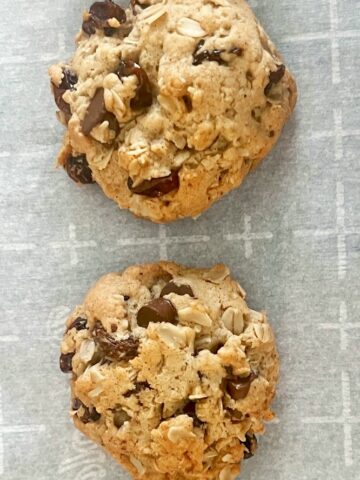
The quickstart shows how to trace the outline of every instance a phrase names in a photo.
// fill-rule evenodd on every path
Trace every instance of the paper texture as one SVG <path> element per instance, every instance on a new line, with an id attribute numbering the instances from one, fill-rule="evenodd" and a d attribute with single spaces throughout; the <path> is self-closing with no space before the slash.
<path id="1" fill-rule="evenodd" d="M 360 88 L 360 0 L 260 0 L 251 2 L 259 17 L 297 77 L 300 97 L 297 110 L 275 150 L 238 191 L 232 193 L 195 221 L 188 220 L 161 227 L 134 218 L 107 199 L 96 186 L 79 188 L 53 166 L 63 130 L 55 119 L 55 106 L 49 92 L 47 69 L 50 64 L 70 56 L 83 9 L 90 1 L 1 0 L 0 58 L 1 74 L 0 103 L 1 228 L 0 235 L 0 480 L 117 480 L 129 478 L 114 462 L 74 430 L 68 416 L 69 391 L 66 377 L 58 371 L 58 349 L 64 321 L 71 308 L 81 301 L 90 284 L 105 272 L 124 269 L 129 264 L 168 258 L 191 265 L 205 266 L 224 261 L 248 293 L 248 303 L 256 309 L 266 309 L 277 335 L 282 362 L 282 373 L 275 408 L 280 420 L 267 428 L 256 456 L 244 464 L 242 480 L 356 480 L 360 470 L 360 307 L 359 284 L 360 258 Z"/>

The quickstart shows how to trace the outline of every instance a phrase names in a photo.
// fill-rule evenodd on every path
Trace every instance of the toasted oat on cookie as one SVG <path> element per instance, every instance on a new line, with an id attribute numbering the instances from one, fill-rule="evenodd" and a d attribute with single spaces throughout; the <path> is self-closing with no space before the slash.
<path id="1" fill-rule="evenodd" d="M 109 197 L 138 216 L 157 222 L 167 222 L 180 218 L 198 215 L 226 193 L 240 185 L 245 176 L 273 147 L 296 103 L 296 83 L 276 49 L 244 0 L 191 0 L 135 1 L 125 10 L 111 0 L 94 3 L 84 15 L 81 32 L 77 35 L 77 48 L 73 58 L 50 68 L 51 82 L 60 120 L 67 129 L 58 160 L 74 180 L 82 183 L 97 182 Z"/>
<path id="2" fill-rule="evenodd" d="M 264 432 L 264 421 L 273 419 L 270 404 L 275 394 L 279 365 L 274 337 L 265 315 L 249 309 L 245 301 L 245 293 L 223 264 L 209 269 L 192 269 L 168 262 L 130 267 L 122 273 L 110 273 L 99 280 L 88 293 L 82 305 L 77 307 L 67 321 L 61 348 L 60 367 L 63 372 L 71 372 L 71 414 L 77 428 L 104 448 L 138 480 L 233 480 L 239 472 L 241 462 L 255 454 L 258 434 Z"/>

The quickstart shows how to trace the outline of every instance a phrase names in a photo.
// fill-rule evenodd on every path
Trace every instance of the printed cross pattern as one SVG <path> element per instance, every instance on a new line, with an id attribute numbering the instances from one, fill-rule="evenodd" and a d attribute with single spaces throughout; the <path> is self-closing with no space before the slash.
<path id="1" fill-rule="evenodd" d="M 159 232 L 157 237 L 130 238 L 120 239 L 116 242 L 120 246 L 130 246 L 155 245 L 159 247 L 160 253 L 160 257 L 163 261 L 168 259 L 167 249 L 168 245 L 183 244 L 192 244 L 209 242 L 210 237 L 206 235 L 199 235 L 177 236 L 167 236 L 166 227 L 165 225 L 159 225 Z"/>
<path id="2" fill-rule="evenodd" d="M 231 233 L 224 236 L 225 240 L 230 241 L 244 241 L 245 255 L 246 259 L 248 259 L 252 256 L 253 252 L 253 241 L 270 240 L 273 238 L 273 234 L 269 231 L 261 232 L 252 232 L 251 217 L 252 216 L 246 215 L 244 217 L 244 229 L 242 233 Z"/>
<path id="3" fill-rule="evenodd" d="M 345 464 L 348 468 L 354 464 L 352 433 L 352 425 L 356 424 L 360 424 L 360 416 L 351 416 L 351 403 L 350 380 L 350 375 L 346 372 L 342 372 L 341 376 L 342 390 L 342 414 L 338 417 L 325 416 L 315 417 L 308 417 L 303 419 L 303 423 L 307 424 L 318 425 L 335 424 L 342 425 L 344 433 L 343 440 L 343 444 Z M 335 451 L 333 455 L 337 455 Z"/>
<path id="4" fill-rule="evenodd" d="M 344 280 L 346 276 L 348 260 L 347 256 L 346 238 L 351 235 L 360 235 L 360 228 L 352 227 L 353 228 L 346 227 L 345 220 L 345 189 L 342 181 L 337 181 L 336 186 L 336 224 L 334 228 L 324 229 L 306 229 L 294 231 L 294 236 L 298 238 L 304 238 L 308 237 L 319 238 L 336 238 L 337 242 L 338 268 L 338 276 L 340 280 Z M 343 148 L 343 138 L 349 136 L 360 136 L 360 131 L 346 131 L 342 129 L 342 115 L 340 110 L 334 109 L 334 132 L 322 132 L 321 137 L 335 138 L 335 159 L 338 165 L 342 160 L 344 155 Z"/>
<path id="5" fill-rule="evenodd" d="M 320 329 L 325 330 L 339 330 L 340 334 L 340 345 L 343 352 L 347 351 L 348 345 L 348 332 L 354 330 L 360 330 L 360 322 L 348 322 L 348 317 L 347 306 L 345 301 L 341 301 L 339 309 L 339 323 L 321 323 L 319 326 Z"/>
<path id="6" fill-rule="evenodd" d="M 21 434 L 28 434 L 36 432 L 45 432 L 45 425 L 10 425 L 4 422 L 3 414 L 2 391 L 0 386 L 0 477 L 4 475 L 4 471 L 5 461 L 4 456 L 5 452 L 4 445 L 4 435 Z"/>
<path id="7" fill-rule="evenodd" d="M 79 249 L 89 248 L 93 248 L 97 247 L 97 243 L 93 240 L 83 241 L 77 241 L 76 226 L 70 222 L 69 227 L 69 239 L 65 241 L 57 242 L 53 242 L 49 245 L 54 249 L 62 249 L 60 250 L 68 249 L 70 254 L 70 265 L 75 266 L 79 263 L 78 252 Z"/>

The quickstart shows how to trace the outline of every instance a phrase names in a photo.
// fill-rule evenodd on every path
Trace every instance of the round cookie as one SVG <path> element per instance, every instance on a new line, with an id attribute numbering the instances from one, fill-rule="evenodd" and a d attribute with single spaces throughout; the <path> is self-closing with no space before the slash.
<path id="1" fill-rule="evenodd" d="M 110 273 L 99 280 L 67 320 L 67 328 L 61 346 L 60 368 L 65 373 L 72 372 L 71 388 L 72 392 L 71 414 L 77 428 L 103 447 L 137 479 L 156 480 L 233 480 L 239 472 L 241 462 L 255 453 L 257 443 L 256 434 L 264 432 L 264 422 L 274 417 L 269 407 L 275 393 L 279 367 L 278 356 L 272 331 L 264 314 L 251 310 L 244 301 L 245 293 L 238 283 L 231 279 L 228 267 L 217 265 L 211 269 L 190 269 L 168 262 L 131 267 L 121 273 Z"/>
<path id="2" fill-rule="evenodd" d="M 67 129 L 57 162 L 75 177 L 73 164 L 91 168 L 93 178 L 109 197 L 138 216 L 157 222 L 167 222 L 180 218 L 198 215 L 225 194 L 239 185 L 247 174 L 273 147 L 296 103 L 296 85 L 292 75 L 283 63 L 281 57 L 244 0 L 194 0 L 136 1 L 125 11 L 111 1 L 96 2 L 85 15 L 82 29 L 78 36 L 76 53 L 68 63 L 61 63 L 49 69 L 59 118 Z M 78 178 L 78 182 L 87 183 L 92 180 L 87 174 Z"/>

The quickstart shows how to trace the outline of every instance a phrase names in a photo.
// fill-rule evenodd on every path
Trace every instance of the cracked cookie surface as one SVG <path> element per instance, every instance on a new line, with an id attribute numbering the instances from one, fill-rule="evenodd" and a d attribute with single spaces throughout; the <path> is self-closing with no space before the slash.
<path id="1" fill-rule="evenodd" d="M 72 373 L 71 388 L 72 393 L 71 414 L 77 428 L 103 447 L 137 479 L 164 480 L 233 480 L 239 472 L 241 462 L 255 453 L 257 443 L 256 435 L 264 431 L 264 421 L 274 418 L 269 406 L 275 393 L 279 366 L 274 337 L 265 315 L 250 309 L 245 302 L 245 293 L 238 283 L 231 279 L 229 270 L 223 265 L 217 265 L 211 269 L 191 269 L 169 262 L 131 267 L 121 273 L 110 273 L 99 280 L 88 293 L 82 305 L 78 306 L 68 319 L 61 348 L 60 367 L 63 372 Z"/>
<path id="2" fill-rule="evenodd" d="M 91 169 L 93 178 L 109 197 L 138 216 L 162 223 L 185 217 L 198 215 L 225 194 L 239 185 L 247 174 L 273 147 L 296 103 L 296 85 L 294 79 L 248 5 L 244 0 L 192 0 L 134 1 L 126 11 L 110 1 L 94 3 L 85 14 L 81 32 L 77 35 L 77 49 L 73 58 L 67 63 L 61 63 L 50 68 L 52 88 L 59 111 L 58 116 L 67 129 L 57 163 L 67 168 L 68 158 L 85 158 Z M 83 182 L 81 173 L 77 182 Z"/>

